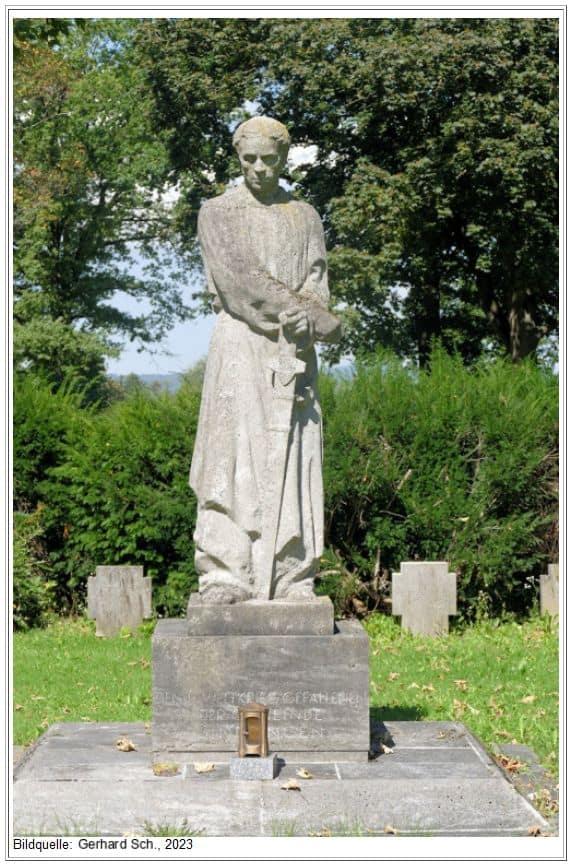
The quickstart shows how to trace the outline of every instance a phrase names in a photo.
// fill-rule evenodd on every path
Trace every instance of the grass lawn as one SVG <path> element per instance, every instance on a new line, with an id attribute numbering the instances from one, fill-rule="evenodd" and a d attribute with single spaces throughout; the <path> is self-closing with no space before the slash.
<path id="1" fill-rule="evenodd" d="M 535 617 L 521 623 L 483 622 L 440 638 L 415 637 L 402 631 L 392 617 L 373 615 L 365 624 L 370 640 L 370 703 L 377 719 L 461 720 L 490 748 L 493 742 L 516 742 L 526 744 L 536 752 L 541 763 L 556 776 L 558 772 L 558 626 L 550 617 Z"/>
<path id="2" fill-rule="evenodd" d="M 402 632 L 392 617 L 373 615 L 364 624 L 370 637 L 370 703 L 377 719 L 461 720 L 490 747 L 492 742 L 518 741 L 532 747 L 548 770 L 557 775 L 558 753 L 558 629 L 550 619 L 537 617 L 521 623 L 484 622 L 438 639 L 418 638 Z M 37 738 L 51 724 L 60 721 L 146 721 L 151 719 L 151 625 L 146 625 L 139 633 L 111 639 L 96 639 L 93 623 L 85 620 L 61 620 L 48 627 L 14 635 L 14 743 L 25 745 Z"/>

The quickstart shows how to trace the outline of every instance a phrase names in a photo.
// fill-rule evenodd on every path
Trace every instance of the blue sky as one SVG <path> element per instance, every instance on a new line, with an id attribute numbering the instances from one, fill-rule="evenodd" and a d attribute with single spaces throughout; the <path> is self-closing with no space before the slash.
<path id="1" fill-rule="evenodd" d="M 153 345 L 149 351 L 138 352 L 135 344 L 127 344 L 119 359 L 110 359 L 107 366 L 109 373 L 118 375 L 137 374 L 167 374 L 173 372 L 184 372 L 193 366 L 196 362 L 207 354 L 211 333 L 214 325 L 215 315 L 210 315 L 185 322 L 176 326 L 169 334 L 162 344 Z M 126 303 L 125 308 L 130 307 Z"/>

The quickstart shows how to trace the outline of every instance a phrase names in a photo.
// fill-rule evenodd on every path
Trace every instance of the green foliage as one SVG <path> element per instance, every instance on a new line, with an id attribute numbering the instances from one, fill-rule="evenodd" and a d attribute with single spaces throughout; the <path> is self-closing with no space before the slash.
<path id="1" fill-rule="evenodd" d="M 114 352 L 114 338 L 125 335 L 142 343 L 160 339 L 177 320 L 191 313 L 181 300 L 181 269 L 188 271 L 189 263 L 177 256 L 167 194 L 168 159 L 160 137 L 152 132 L 149 120 L 149 98 L 141 89 L 141 77 L 130 48 L 135 21 L 114 19 L 82 20 L 33 19 L 26 23 L 16 22 L 17 50 L 14 71 L 14 276 L 15 358 L 17 365 L 44 372 L 56 379 L 69 369 L 101 378 L 104 356 Z M 137 312 L 125 313 L 118 292 L 148 303 Z M 136 257 L 140 276 L 133 272 Z"/>
<path id="2" fill-rule="evenodd" d="M 105 357 L 115 353 L 97 335 L 84 330 L 77 330 L 60 319 L 54 319 L 48 316 L 33 316 L 23 321 L 14 321 L 13 359 L 15 371 L 21 375 L 32 373 L 35 378 L 39 377 L 54 388 L 59 388 L 65 383 L 80 392 L 85 403 L 108 402 L 112 394 L 105 370 Z"/>
<path id="3" fill-rule="evenodd" d="M 16 513 L 14 517 L 13 552 L 13 625 L 16 630 L 24 630 L 45 625 L 49 613 L 53 606 L 52 592 L 53 584 L 46 580 L 45 553 L 43 553 L 40 539 L 42 531 L 40 523 L 40 512 L 29 515 Z"/>
<path id="4" fill-rule="evenodd" d="M 558 499 L 558 389 L 556 376 L 529 363 L 518 368 L 500 361 L 466 370 L 460 359 L 435 350 L 429 371 L 413 372 L 390 355 L 359 365 L 355 379 L 340 381 L 325 377 L 321 386 L 325 429 L 326 538 L 347 569 L 369 585 L 407 560 L 447 560 L 458 574 L 459 610 L 469 618 L 485 605 L 491 612 L 524 611 L 533 603 L 535 588 L 526 578 L 537 574 L 556 558 Z"/>
<path id="5" fill-rule="evenodd" d="M 410 18 L 198 19 L 186 18 L 147 22 L 138 41 L 139 60 L 154 98 L 154 121 L 167 139 L 175 171 L 188 193 L 180 202 L 181 220 L 193 231 L 201 195 L 212 195 L 237 167 L 232 163 L 228 127 L 239 119 L 244 98 L 257 101 L 260 110 L 286 122 L 295 143 L 317 146 L 317 159 L 292 174 L 302 193 L 313 201 L 326 222 L 334 298 L 341 303 L 347 327 L 344 349 L 371 350 L 380 344 L 426 363 L 434 336 L 470 362 L 492 344 L 516 360 L 535 353 L 540 341 L 557 330 L 558 286 L 558 22 L 548 18 Z M 196 129 L 205 132 L 203 144 L 197 146 Z M 212 171 L 212 181 L 204 181 L 204 171 Z"/>
<path id="6" fill-rule="evenodd" d="M 34 374 L 20 374 L 15 377 L 14 384 L 13 417 L 13 468 L 15 508 L 23 512 L 32 512 L 42 505 L 42 486 L 45 482 L 51 469 L 60 465 L 64 461 L 66 439 L 72 436 L 83 415 L 80 409 L 82 394 L 67 384 L 55 394 L 50 384 Z"/>
<path id="7" fill-rule="evenodd" d="M 195 520 L 195 502 L 188 484 L 188 474 L 199 408 L 199 393 L 184 386 L 175 395 L 154 392 L 143 387 L 131 390 L 125 399 L 96 414 L 85 413 L 67 440 L 62 460 L 39 487 L 46 502 L 46 523 L 51 539 L 50 555 L 61 601 L 84 598 L 86 580 L 97 564 L 142 564 L 153 582 L 156 606 L 160 612 L 171 615 L 180 614 L 195 580 L 192 534 Z"/>

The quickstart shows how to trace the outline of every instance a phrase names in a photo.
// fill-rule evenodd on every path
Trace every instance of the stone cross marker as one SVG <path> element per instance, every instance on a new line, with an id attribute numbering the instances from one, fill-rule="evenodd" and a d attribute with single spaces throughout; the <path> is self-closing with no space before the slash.
<path id="1" fill-rule="evenodd" d="M 559 615 L 559 564 L 549 564 L 548 569 L 548 575 L 540 575 L 540 610 L 542 614 Z"/>
<path id="2" fill-rule="evenodd" d="M 143 576 L 143 566 L 97 566 L 95 576 L 88 577 L 88 617 L 96 620 L 96 636 L 111 637 L 115 635 L 124 627 L 131 629 L 138 627 L 145 618 L 151 617 L 151 578 Z"/>
<path id="3" fill-rule="evenodd" d="M 428 635 L 433 636 L 448 632 L 448 617 L 457 613 L 456 598 L 456 574 L 448 571 L 448 562 L 405 562 L 400 564 L 401 572 L 392 575 L 392 614 L 402 616 L 402 627 L 417 635 Z"/>

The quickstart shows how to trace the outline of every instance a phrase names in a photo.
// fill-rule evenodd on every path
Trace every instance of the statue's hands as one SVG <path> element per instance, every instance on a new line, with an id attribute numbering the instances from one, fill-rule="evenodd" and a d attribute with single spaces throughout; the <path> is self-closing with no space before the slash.
<path id="1" fill-rule="evenodd" d="M 303 308 L 297 307 L 293 307 L 281 313 L 279 319 L 283 327 L 284 333 L 287 340 L 295 342 L 300 348 L 304 348 L 313 342 L 314 338 L 314 324 L 311 316 L 308 311 Z"/>

